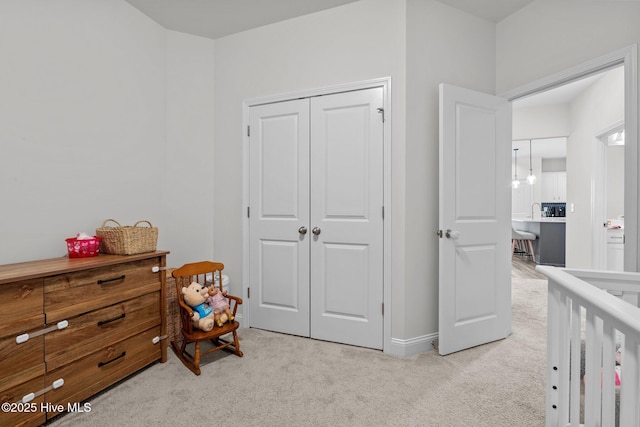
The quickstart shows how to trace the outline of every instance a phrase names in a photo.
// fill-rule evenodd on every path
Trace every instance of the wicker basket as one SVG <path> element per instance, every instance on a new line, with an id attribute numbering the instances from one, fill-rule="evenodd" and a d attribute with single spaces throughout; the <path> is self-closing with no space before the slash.
<path id="1" fill-rule="evenodd" d="M 66 243 L 67 243 L 68 255 L 69 258 L 80 258 L 98 256 L 99 252 L 101 239 L 99 237 L 95 237 L 91 239 L 85 239 L 69 238 L 65 239 Z"/>
<path id="2" fill-rule="evenodd" d="M 158 231 L 148 220 L 142 220 L 137 222 L 132 226 L 122 226 L 116 221 L 112 219 L 107 219 L 103 223 L 101 228 L 96 229 L 96 236 L 102 238 L 101 247 L 101 252 L 104 253 L 122 255 L 129 255 L 156 251 Z M 118 226 L 105 226 L 108 221 L 114 222 Z M 142 223 L 146 223 L 150 226 L 137 226 Z"/>

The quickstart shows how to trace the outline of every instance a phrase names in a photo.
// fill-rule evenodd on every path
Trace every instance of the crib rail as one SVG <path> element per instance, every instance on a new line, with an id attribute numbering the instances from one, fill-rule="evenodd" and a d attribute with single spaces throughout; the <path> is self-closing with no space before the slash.
<path id="1" fill-rule="evenodd" d="M 640 293 L 640 273 L 604 272 L 585 270 L 572 270 L 538 265 L 537 270 L 548 277 L 548 315 L 546 421 L 546 426 L 640 426 L 640 309 L 637 304 Z M 616 388 L 616 367 L 617 339 L 622 346 L 622 362 L 619 374 L 620 386 Z M 584 358 L 584 382 L 581 377 L 581 362 Z"/>

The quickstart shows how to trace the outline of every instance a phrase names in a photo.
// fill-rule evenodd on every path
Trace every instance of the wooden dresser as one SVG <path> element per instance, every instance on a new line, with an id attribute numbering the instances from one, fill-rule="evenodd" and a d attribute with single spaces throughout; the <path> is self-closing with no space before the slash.
<path id="1" fill-rule="evenodd" d="M 66 257 L 6 265 L 0 265 L 0 404 L 0 425 L 27 426 L 38 426 L 63 411 L 86 410 L 82 402 L 91 396 L 155 361 L 165 362 L 167 357 L 165 276 L 166 252 L 159 251 L 136 255 L 100 255 L 96 257 L 70 259 Z"/>

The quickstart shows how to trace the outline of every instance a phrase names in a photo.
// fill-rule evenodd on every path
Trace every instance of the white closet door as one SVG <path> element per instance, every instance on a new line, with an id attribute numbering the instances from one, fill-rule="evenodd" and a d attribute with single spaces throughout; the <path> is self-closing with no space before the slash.
<path id="1" fill-rule="evenodd" d="M 312 98 L 311 105 L 311 312 L 311 337 L 379 349 L 383 347 L 383 117 L 380 110 L 383 105 L 383 93 L 381 88 L 370 89 Z"/>
<path id="2" fill-rule="evenodd" d="M 250 248 L 250 294 L 251 326 L 279 332 L 309 336 L 309 245 L 310 233 L 302 234 L 309 223 L 309 99 L 304 99 L 252 107 L 250 111 Z"/>

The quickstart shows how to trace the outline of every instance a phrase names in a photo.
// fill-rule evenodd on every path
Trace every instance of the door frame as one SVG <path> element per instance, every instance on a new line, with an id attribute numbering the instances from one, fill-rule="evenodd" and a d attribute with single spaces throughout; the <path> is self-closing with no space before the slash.
<path id="1" fill-rule="evenodd" d="M 640 188 L 638 168 L 640 164 L 640 151 L 638 147 L 638 99 L 637 44 L 633 44 L 557 73 L 534 81 L 499 95 L 511 101 L 548 90 L 568 83 L 595 73 L 624 65 L 624 89 L 625 99 L 624 103 L 625 111 L 624 115 L 625 131 L 625 176 L 624 180 L 625 218 L 625 246 L 624 261 L 625 271 L 640 272 L 640 231 L 638 220 L 640 193 Z"/>
<path id="2" fill-rule="evenodd" d="M 261 97 L 245 99 L 242 104 L 243 116 L 242 122 L 243 148 L 242 173 L 243 179 L 242 210 L 243 214 L 242 225 L 242 272 L 243 276 L 242 291 L 243 298 L 249 298 L 248 290 L 250 286 L 250 258 L 249 253 L 250 245 L 249 222 L 249 172 L 250 168 L 249 137 L 248 133 L 251 107 L 264 104 L 280 102 L 302 98 L 307 98 L 338 93 L 381 87 L 383 91 L 384 124 L 383 129 L 383 172 L 384 176 L 383 187 L 384 218 L 383 223 L 383 299 L 384 305 L 383 330 L 383 352 L 388 353 L 391 349 L 391 330 L 392 308 L 391 294 L 392 267 L 391 258 L 392 236 L 392 212 L 391 149 L 392 145 L 391 138 L 392 121 L 391 100 L 391 76 L 368 80 L 322 87 Z M 249 304 L 245 304 L 243 310 L 242 317 L 244 321 L 242 325 L 250 325 L 250 314 Z"/>
<path id="3" fill-rule="evenodd" d="M 593 203 L 592 210 L 592 260 L 591 269 L 606 270 L 606 228 L 602 226 L 607 217 L 607 178 L 608 138 L 613 132 L 618 132 L 624 128 L 624 122 L 620 121 L 596 133 L 593 138 L 592 149 L 592 169 L 593 173 L 591 183 Z"/>

